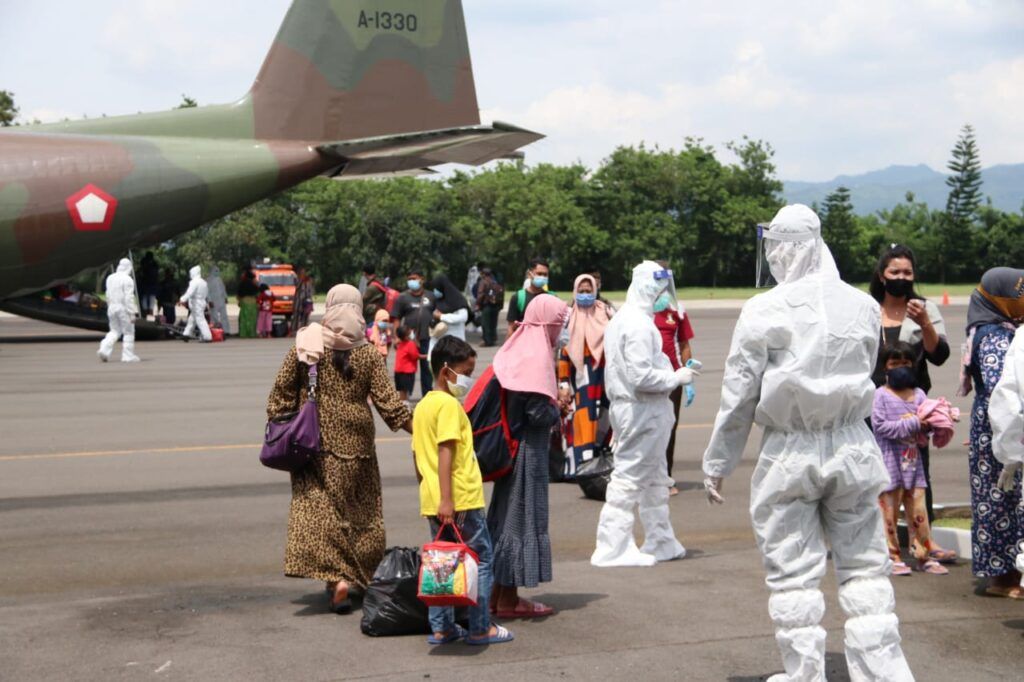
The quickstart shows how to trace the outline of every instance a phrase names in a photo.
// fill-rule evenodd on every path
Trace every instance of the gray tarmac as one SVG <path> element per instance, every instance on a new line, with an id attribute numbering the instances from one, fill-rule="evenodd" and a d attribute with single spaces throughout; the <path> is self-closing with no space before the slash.
<path id="1" fill-rule="evenodd" d="M 700 460 L 716 410 L 723 365 L 737 310 L 694 309 L 695 353 L 706 363 L 695 405 L 683 411 L 676 453 L 676 477 L 683 492 L 671 502 L 674 527 L 689 551 L 687 559 L 646 569 L 595 569 L 588 565 L 600 504 L 584 499 L 574 484 L 551 485 L 554 581 L 528 593 L 559 609 L 550 619 L 507 622 L 517 639 L 510 644 L 478 649 L 460 644 L 431 649 L 421 637 L 372 639 L 359 633 L 359 617 L 328 614 L 321 583 L 284 578 L 281 573 L 289 494 L 288 477 L 258 464 L 266 397 L 289 340 L 230 340 L 224 344 L 139 343 L 140 365 L 100 364 L 94 353 L 100 336 L 14 318 L 0 318 L 0 680 L 169 680 L 502 679 L 759 680 L 782 669 L 765 606 L 768 595 L 747 512 L 756 432 L 737 473 L 725 483 L 726 506 L 710 509 L 701 490 Z M 905 650 L 918 680 L 1020 680 L 1024 604 L 981 596 L 967 564 L 960 564 L 944 577 L 919 574 L 894 580 Z M 428 540 L 426 523 L 418 517 L 417 490 L 407 438 L 379 426 L 377 447 L 384 483 L 384 506 L 389 545 L 417 546 Z M 933 455 L 933 485 L 938 502 L 954 503 L 968 500 L 965 423 L 949 448 Z M 825 582 L 830 680 L 848 679 L 842 652 L 842 621 L 831 576 Z M 934 395 L 954 395 L 956 361 L 933 371 Z M 962 340 L 964 307 L 944 308 L 954 349 Z M 481 349 L 482 360 L 490 361 L 493 349 Z"/>

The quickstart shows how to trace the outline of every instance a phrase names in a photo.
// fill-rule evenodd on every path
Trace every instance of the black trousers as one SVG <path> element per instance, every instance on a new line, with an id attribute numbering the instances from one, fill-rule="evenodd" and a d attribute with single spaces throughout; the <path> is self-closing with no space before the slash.
<path id="1" fill-rule="evenodd" d="M 426 396 L 427 393 L 433 389 L 433 379 L 430 366 L 429 359 L 420 359 L 420 369 L 422 396 Z M 428 354 L 429 348 L 429 337 L 425 340 L 419 340 L 419 346 L 420 354 L 424 355 Z"/>
<path id="2" fill-rule="evenodd" d="M 496 345 L 497 341 L 497 327 L 500 309 L 497 305 L 485 305 L 481 307 L 481 326 L 483 339 L 483 343 L 488 346 Z"/>
<path id="3" fill-rule="evenodd" d="M 671 478 L 673 469 L 674 457 L 674 452 L 676 439 L 677 427 L 681 406 L 683 387 L 679 386 L 669 395 L 672 401 L 675 418 L 673 423 L 670 437 L 666 453 L 667 467 L 668 474 Z"/>

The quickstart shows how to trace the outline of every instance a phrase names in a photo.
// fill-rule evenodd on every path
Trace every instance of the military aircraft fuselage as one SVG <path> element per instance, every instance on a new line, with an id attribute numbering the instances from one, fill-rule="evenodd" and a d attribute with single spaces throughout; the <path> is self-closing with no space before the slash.
<path id="1" fill-rule="evenodd" d="M 176 137 L 103 136 L 34 132 L 0 132 L 0 255 L 0 298 L 27 294 L 73 276 L 84 268 L 116 259 L 130 249 L 155 244 L 338 166 L 341 162 L 318 151 L 306 142 Z"/>

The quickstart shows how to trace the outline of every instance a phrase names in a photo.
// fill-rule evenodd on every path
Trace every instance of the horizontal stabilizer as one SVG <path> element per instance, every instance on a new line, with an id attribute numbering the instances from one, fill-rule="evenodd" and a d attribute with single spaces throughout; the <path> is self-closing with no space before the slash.
<path id="1" fill-rule="evenodd" d="M 399 135 L 368 138 L 324 144 L 317 147 L 322 153 L 334 156 L 345 164 L 341 175 L 361 175 L 402 172 L 447 163 L 479 165 L 501 158 L 522 158 L 520 148 L 543 138 L 541 134 L 495 121 L 492 126 L 473 126 Z"/>

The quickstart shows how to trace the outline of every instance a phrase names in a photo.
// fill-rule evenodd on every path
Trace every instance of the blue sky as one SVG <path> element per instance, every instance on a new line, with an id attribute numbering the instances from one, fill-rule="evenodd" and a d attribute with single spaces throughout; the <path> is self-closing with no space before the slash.
<path id="1" fill-rule="evenodd" d="M 536 129 L 550 137 L 528 150 L 528 161 L 596 164 L 618 144 L 679 145 L 685 136 L 698 136 L 717 146 L 746 134 L 773 143 L 780 175 L 786 179 L 823 180 L 898 163 L 943 166 L 963 122 L 976 126 L 984 165 L 1024 161 L 1024 2 L 1013 0 L 862 0 L 762 2 L 727 0 L 616 0 L 464 0 L 482 116 Z M 25 117 L 45 120 L 158 110 L 174 106 L 184 92 L 206 104 L 234 100 L 249 88 L 290 0 L 115 0 L 23 2 L 0 0 L 0 88 L 13 91 Z"/>

